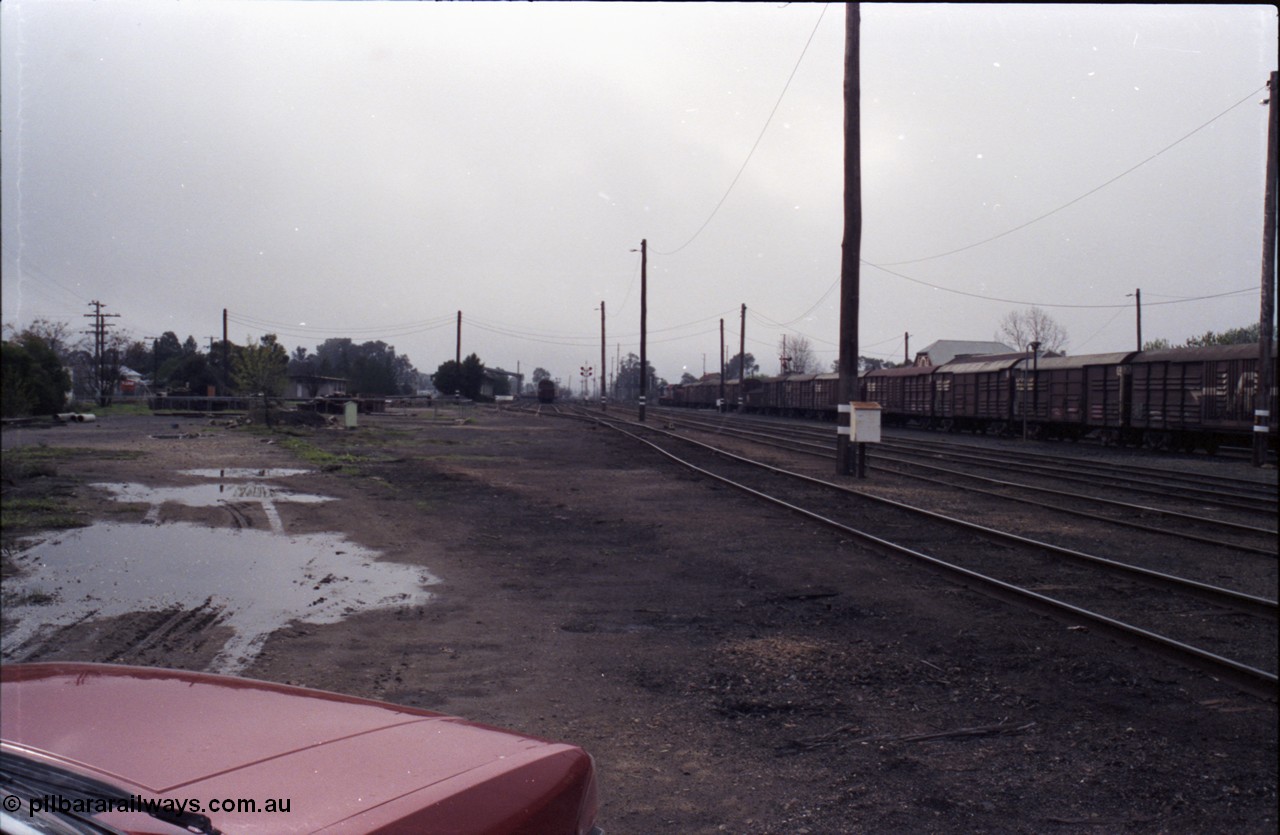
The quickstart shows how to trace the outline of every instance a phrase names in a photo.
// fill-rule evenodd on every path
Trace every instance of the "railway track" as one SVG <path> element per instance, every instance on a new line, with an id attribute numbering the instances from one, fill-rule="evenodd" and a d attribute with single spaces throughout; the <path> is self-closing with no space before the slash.
<path id="1" fill-rule="evenodd" d="M 1092 489 L 1109 488 L 1131 495 L 1144 495 L 1176 499 L 1202 507 L 1207 506 L 1270 516 L 1274 514 L 1277 498 L 1259 486 L 1165 471 L 1140 473 L 1129 467 L 1118 470 L 1112 466 L 1074 459 L 1050 459 L 1045 456 L 1018 455 L 989 450 L 968 450 L 912 443 L 891 439 L 881 445 L 881 452 L 897 456 L 890 460 L 901 461 L 911 458 L 957 463 L 982 470 L 1044 477 L 1058 484 L 1088 485 Z"/>
<path id="2" fill-rule="evenodd" d="M 927 566 L 968 587 L 1067 622 L 1072 627 L 1106 634 L 1193 667 L 1262 698 L 1276 698 L 1276 600 L 1264 594 L 1235 590 L 1071 548 L 871 495 L 866 491 L 767 464 L 649 423 L 626 422 L 614 409 L 608 416 L 590 412 L 579 417 L 610 427 L 714 481 L 800 515 L 874 549 Z"/>
<path id="3" fill-rule="evenodd" d="M 932 434 L 900 429 L 897 433 L 886 433 L 878 451 L 891 450 L 924 458 L 931 455 L 937 458 L 980 464 L 988 468 L 1040 473 L 1065 480 L 1085 480 L 1092 488 L 1107 484 L 1134 492 L 1144 492 L 1159 496 L 1179 495 L 1185 498 L 1274 515 L 1279 490 L 1273 473 L 1268 480 L 1265 470 L 1253 479 L 1208 473 L 1202 470 L 1194 472 L 1180 471 L 1174 466 L 1162 467 L 1135 461 L 1133 452 L 1119 464 L 1104 458 L 1057 454 L 998 444 L 966 441 L 967 435 L 956 434 L 949 440 L 939 440 Z M 706 424 L 732 424 L 771 431 L 831 448 L 834 433 L 829 425 L 816 427 L 804 422 L 734 415 L 702 420 Z M 661 414 L 678 418 L 689 415 L 688 411 L 666 410 Z M 1172 456 L 1168 461 L 1185 461 L 1188 456 Z M 1144 454 L 1145 461 L 1161 460 Z"/>
<path id="4" fill-rule="evenodd" d="M 1190 473 L 1170 468 L 1138 463 L 1131 459 L 1118 468 L 1115 464 L 1076 455 L 1059 455 L 1038 449 L 1034 451 L 1006 451 L 1002 455 L 1016 462 L 1024 461 L 1059 468 L 1073 468 L 1077 472 L 1097 473 L 1106 476 L 1121 476 L 1138 483 L 1174 484 L 1198 488 L 1209 486 L 1226 489 L 1241 496 L 1262 498 L 1274 502 L 1278 494 L 1276 480 L 1246 479 L 1235 476 L 1214 474 L 1201 471 Z M 946 452 L 965 449 L 965 445 L 924 437 L 919 437 L 919 433 L 905 433 L 898 437 L 891 437 L 888 442 L 905 448 Z M 1173 460 L 1182 460 L 1181 455 Z"/>
<path id="5" fill-rule="evenodd" d="M 1097 480 L 1085 480 L 1090 492 L 1063 488 L 1061 479 L 1032 472 L 1033 467 L 1019 465 L 1016 460 L 993 472 L 1015 474 L 1017 481 L 979 473 L 987 457 L 971 447 L 956 461 L 927 452 L 916 455 L 877 448 L 873 455 L 873 472 L 962 489 L 967 493 L 987 495 L 998 499 L 1089 519 L 1107 519 L 1114 525 L 1159 535 L 1276 558 L 1275 498 L 1267 505 L 1268 484 L 1219 477 L 1214 484 L 1215 495 L 1246 497 L 1250 504 L 1230 498 L 1218 502 L 1187 496 L 1183 488 L 1199 475 L 1147 468 L 1142 477 L 1149 487 L 1140 493 L 1113 482 L 1109 491 L 1094 490 L 1104 482 L 1101 473 L 1130 469 L 1085 460 L 1079 465 L 1099 472 Z M 834 457 L 830 430 L 818 436 L 813 428 L 791 426 L 774 421 L 709 420 L 664 412 L 661 419 L 669 426 L 687 428 L 828 460 Z M 1158 498 L 1164 504 L 1157 504 L 1141 499 Z M 1064 469 L 1069 459 L 1057 458 Z M 1215 515 L 1206 515 L 1206 510 L 1216 510 Z"/>

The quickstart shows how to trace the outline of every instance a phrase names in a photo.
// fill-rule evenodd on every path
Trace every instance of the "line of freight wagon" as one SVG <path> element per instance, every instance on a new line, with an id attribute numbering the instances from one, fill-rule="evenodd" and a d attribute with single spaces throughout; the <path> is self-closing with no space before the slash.
<path id="1" fill-rule="evenodd" d="M 1251 446 L 1256 424 L 1267 428 L 1270 448 L 1276 450 L 1277 389 L 1273 361 L 1268 414 L 1255 416 L 1259 361 L 1257 344 L 1246 344 L 1071 356 L 1036 355 L 1025 353 L 959 357 L 938 366 L 910 366 L 870 371 L 859 377 L 859 400 L 879 403 L 883 425 L 992 433 L 1022 433 L 1044 439 L 1080 439 L 1092 436 L 1111 444 L 1214 452 L 1224 445 Z M 660 405 L 713 409 L 720 405 L 744 412 L 834 420 L 837 412 L 838 374 L 827 373 L 726 380 L 722 389 L 718 378 L 667 387 L 659 398 Z"/>

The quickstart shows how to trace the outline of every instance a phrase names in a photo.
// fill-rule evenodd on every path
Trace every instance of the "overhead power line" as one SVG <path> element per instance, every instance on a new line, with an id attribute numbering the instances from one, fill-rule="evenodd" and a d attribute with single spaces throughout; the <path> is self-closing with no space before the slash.
<path id="1" fill-rule="evenodd" d="M 1051 210 L 1020 224 L 988 238 L 944 252 L 919 258 L 874 264 L 864 261 L 867 265 L 879 267 L 899 266 L 938 259 L 970 250 L 1010 235 L 1048 218 L 1076 204 L 1111 185 L 1172 149 L 1247 102 L 1251 101 L 1267 87 L 1263 85 L 1207 121 L 1160 150 L 1113 177 L 1065 203 Z"/>
<path id="2" fill-rule="evenodd" d="M 923 286 L 979 299 L 1041 307 L 1070 308 L 1124 308 L 1127 304 L 1074 305 L 1032 301 L 1016 301 L 960 291 L 920 280 L 888 268 L 938 259 L 976 248 L 1007 236 L 1048 218 L 1104 189 L 1179 145 L 1236 109 L 1249 102 L 1267 88 L 1263 85 L 1168 145 L 1117 175 L 1063 204 L 1023 223 L 988 238 L 944 252 L 919 258 L 880 263 L 860 259 L 861 263 Z M 768 324 L 778 327 L 790 327 L 811 315 L 841 285 L 838 276 L 820 297 L 801 314 L 784 322 L 769 320 Z M 1214 295 L 1180 299 L 1176 301 L 1183 302 L 1198 301 L 1249 292 L 1253 292 L 1253 288 Z M 1177 302 L 1160 302 L 1152 304 L 1168 304 Z"/>
<path id="3" fill-rule="evenodd" d="M 1048 308 L 1079 309 L 1111 309 L 1119 307 L 1132 307 L 1127 303 L 1089 304 L 1070 304 L 1002 298 L 958 290 L 920 280 L 897 271 L 887 269 L 885 266 L 863 261 L 865 265 L 897 277 L 929 288 L 967 297 L 1010 304 Z M 1160 302 L 1153 302 L 1152 305 L 1165 305 L 1186 303 L 1256 292 L 1256 288 L 1248 287 L 1202 296 L 1181 298 Z"/>
<path id="4" fill-rule="evenodd" d="M 654 253 L 661 255 L 673 255 L 688 247 L 710 223 L 724 204 L 741 177 L 755 152 L 759 146 L 786 94 L 817 32 L 827 8 L 825 3 L 818 19 L 776 102 L 741 166 L 730 183 L 724 194 L 712 210 L 709 216 L 686 242 L 674 250 Z"/>

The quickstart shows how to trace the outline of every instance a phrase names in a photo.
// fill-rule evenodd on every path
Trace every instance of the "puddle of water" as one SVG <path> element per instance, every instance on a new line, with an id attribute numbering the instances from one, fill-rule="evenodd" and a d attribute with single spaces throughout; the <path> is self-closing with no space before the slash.
<path id="1" fill-rule="evenodd" d="M 190 506 L 208 506 L 231 500 L 265 500 L 304 503 L 315 503 L 331 501 L 332 497 L 296 493 L 260 483 L 203 484 L 177 487 L 150 487 L 146 485 L 129 483 L 96 483 L 89 486 L 110 492 L 117 501 L 149 504 L 154 505 L 172 502 Z"/>
<path id="2" fill-rule="evenodd" d="M 210 506 L 229 501 L 256 501 L 260 503 L 274 533 L 284 533 L 283 524 L 275 507 L 275 502 L 317 503 L 334 500 L 330 497 L 295 493 L 259 483 L 224 483 L 159 488 L 135 483 L 96 483 L 89 486 L 109 491 L 118 502 L 147 503 L 150 507 L 144 521 L 150 524 L 158 523 L 162 504 L 172 502 L 190 506 Z"/>
<path id="3" fill-rule="evenodd" d="M 157 526 L 110 523 L 79 529 L 44 541 L 13 558 L 23 571 L 22 576 L 5 579 L 6 590 L 21 599 L 54 599 L 52 603 L 6 606 L 5 616 L 18 622 L 4 637 L 3 654 L 6 658 L 36 634 L 93 617 L 101 618 L 176 607 L 194 610 L 210 598 L 234 633 L 213 662 L 213 671 L 234 674 L 251 664 L 270 633 L 292 622 L 327 624 L 359 612 L 424 604 L 432 596 L 424 587 L 440 582 L 424 568 L 376 561 L 378 555 L 335 534 L 285 536 L 251 529 L 218 529 L 179 523 Z"/>
<path id="4" fill-rule="evenodd" d="M 223 468 L 221 469 L 193 469 L 178 471 L 182 474 L 210 478 L 274 478 L 295 476 L 309 473 L 314 471 L 305 469 L 275 468 L 258 469 L 250 468 Z"/>

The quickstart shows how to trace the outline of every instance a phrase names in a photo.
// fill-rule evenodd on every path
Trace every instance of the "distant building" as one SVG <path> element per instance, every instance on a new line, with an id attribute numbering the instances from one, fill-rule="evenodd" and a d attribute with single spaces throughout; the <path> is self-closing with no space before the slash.
<path id="1" fill-rule="evenodd" d="M 916 353 L 913 365 L 917 367 L 927 367 L 941 365 L 959 357 L 972 356 L 981 356 L 1020 353 L 1016 349 L 999 342 L 989 342 L 954 340 L 937 340 Z"/>
<path id="2" fill-rule="evenodd" d="M 288 380 L 288 384 L 285 397 L 291 399 L 308 399 L 346 394 L 347 382 L 345 378 L 328 377 L 309 374 L 290 374 Z"/>
<path id="3" fill-rule="evenodd" d="M 497 367 L 485 368 L 480 394 L 482 398 L 494 398 L 496 391 L 505 389 L 506 393 L 519 392 L 522 386 L 523 374 L 509 372 Z M 505 385 L 500 384 L 499 380 L 505 381 Z"/>
<path id="4" fill-rule="evenodd" d="M 67 400 L 95 401 L 101 394 L 98 390 L 98 370 L 91 355 L 83 351 L 78 351 L 73 353 L 64 367 L 68 372 L 72 382 L 72 387 Z M 126 366 L 121 365 L 114 369 L 114 381 L 110 383 L 107 395 L 110 399 L 135 397 L 146 395 L 150 387 L 144 375 Z"/>
<path id="5" fill-rule="evenodd" d="M 147 384 L 144 375 L 122 364 L 119 368 L 119 378 L 116 384 L 114 395 L 128 397 L 146 394 Z"/>

